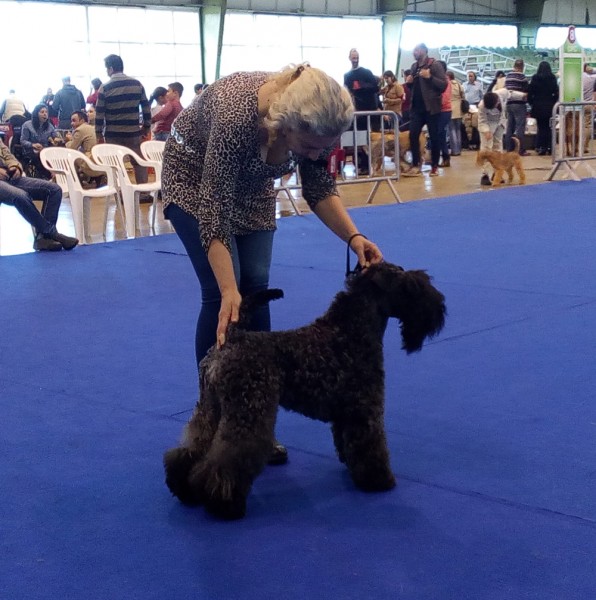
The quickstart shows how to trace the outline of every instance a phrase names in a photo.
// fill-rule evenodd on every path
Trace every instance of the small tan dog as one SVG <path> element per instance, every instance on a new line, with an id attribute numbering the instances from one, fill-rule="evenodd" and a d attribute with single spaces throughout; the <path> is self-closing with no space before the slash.
<path id="1" fill-rule="evenodd" d="M 584 134 L 584 154 L 588 154 L 590 147 L 591 125 L 592 112 L 591 107 L 585 107 L 585 112 L 582 120 L 580 111 L 570 111 L 565 114 L 564 125 L 565 151 L 567 156 L 579 156 L 579 141 L 581 122 L 583 120 Z"/>
<path id="2" fill-rule="evenodd" d="M 371 132 L 371 161 L 373 172 L 380 172 L 382 167 L 384 156 L 387 156 L 393 159 L 395 158 L 395 133 L 387 131 L 385 133 L 384 154 L 383 151 L 382 133 L 378 132 Z M 400 164 L 407 164 L 405 158 L 406 153 L 410 150 L 410 144 L 409 131 L 399 132 L 399 154 Z M 421 160 L 424 160 L 426 140 L 426 135 L 422 132 L 419 137 L 419 143 Z"/>
<path id="3" fill-rule="evenodd" d="M 508 183 L 511 184 L 513 180 L 513 169 L 515 168 L 519 176 L 520 184 L 525 184 L 526 180 L 525 173 L 519 153 L 520 143 L 517 138 L 512 137 L 515 143 L 515 150 L 508 152 L 501 152 L 489 150 L 478 150 L 476 164 L 481 168 L 487 160 L 491 164 L 495 171 L 492 180 L 492 186 L 497 187 L 501 185 L 504 173 L 507 172 L 508 178 Z"/>

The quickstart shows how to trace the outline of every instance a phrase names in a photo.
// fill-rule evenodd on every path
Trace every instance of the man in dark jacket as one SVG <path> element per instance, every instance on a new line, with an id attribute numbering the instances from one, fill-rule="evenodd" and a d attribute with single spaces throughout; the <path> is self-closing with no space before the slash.
<path id="1" fill-rule="evenodd" d="M 356 111 L 375 111 L 379 109 L 379 81 L 370 70 L 359 65 L 359 54 L 356 48 L 352 48 L 349 53 L 349 59 L 352 65 L 351 70 L 344 74 L 344 86 L 351 92 Z M 358 150 L 358 163 L 360 174 L 368 174 L 369 170 L 369 162 L 368 155 L 361 146 Z M 368 125 L 366 116 L 357 117 L 357 127 L 359 131 L 366 131 Z M 378 116 L 370 119 L 371 126 L 371 130 L 376 131 L 380 131 L 380 121 Z"/>
<path id="2" fill-rule="evenodd" d="M 56 184 L 45 180 L 28 177 L 22 177 L 23 170 L 21 165 L 0 140 L 0 204 L 4 203 L 15 207 L 24 219 L 34 227 L 36 231 L 34 249 L 41 251 L 70 250 L 78 244 L 78 239 L 61 234 L 55 229 L 62 198 L 61 188 Z M 41 213 L 34 204 L 33 199 L 43 201 Z"/>
<path id="3" fill-rule="evenodd" d="M 446 72 L 440 62 L 428 57 L 428 50 L 425 44 L 418 44 L 414 49 L 413 53 L 416 60 L 411 67 L 411 73 L 406 80 L 406 84 L 411 93 L 412 101 L 410 112 L 410 146 L 412 154 L 412 167 L 403 174 L 407 176 L 417 176 L 421 174 L 421 159 L 418 140 L 423 127 L 426 123 L 430 140 L 432 167 L 430 175 L 434 176 L 438 175 L 438 167 L 440 155 L 440 147 L 438 139 L 438 124 L 441 111 L 441 96 L 447 86 Z"/>
<path id="4" fill-rule="evenodd" d="M 69 130 L 71 126 L 71 116 L 73 112 L 85 109 L 85 100 L 81 91 L 70 83 L 70 76 L 62 78 L 63 86 L 56 94 L 52 106 L 52 111 L 54 115 L 58 117 L 59 122 L 58 127 L 60 129 Z"/>

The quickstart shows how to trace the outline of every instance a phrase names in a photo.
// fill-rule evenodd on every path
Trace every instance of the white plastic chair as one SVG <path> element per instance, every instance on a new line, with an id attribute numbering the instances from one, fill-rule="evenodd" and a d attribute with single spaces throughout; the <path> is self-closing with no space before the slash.
<path id="1" fill-rule="evenodd" d="M 127 237 L 134 238 L 138 227 L 139 217 L 139 198 L 142 193 L 150 193 L 153 197 L 153 213 L 151 227 L 155 229 L 155 218 L 157 210 L 157 204 L 158 192 L 161 188 L 161 163 L 155 161 L 143 159 L 130 149 L 120 145 L 103 143 L 92 147 L 92 154 L 95 161 L 100 164 L 113 167 L 117 170 L 119 185 L 122 195 L 126 224 Z M 151 167 L 155 170 L 156 178 L 155 182 L 140 184 L 132 183 L 128 174 L 125 161 L 126 157 L 130 157 L 143 167 Z"/>
<path id="2" fill-rule="evenodd" d="M 89 220 L 90 210 L 88 204 L 90 200 L 97 198 L 105 198 L 104 225 L 103 235 L 106 240 L 107 221 L 109 205 L 109 199 L 112 195 L 115 200 L 117 209 L 120 213 L 122 220 L 125 221 L 120 200 L 115 174 L 112 168 L 93 163 L 85 154 L 76 150 L 59 147 L 43 148 L 40 154 L 41 161 L 45 168 L 56 176 L 57 181 L 61 187 L 65 186 L 71 203 L 75 233 L 81 243 L 85 243 L 90 229 Z M 107 185 L 92 189 L 84 189 L 78 177 L 76 165 L 77 160 L 83 161 L 90 169 L 105 174 L 107 178 Z"/>
<path id="3" fill-rule="evenodd" d="M 143 141 L 140 146 L 143 157 L 147 160 L 151 160 L 159 163 L 159 173 L 156 172 L 156 176 L 161 182 L 161 168 L 163 160 L 163 154 L 166 142 L 157 140 Z"/>

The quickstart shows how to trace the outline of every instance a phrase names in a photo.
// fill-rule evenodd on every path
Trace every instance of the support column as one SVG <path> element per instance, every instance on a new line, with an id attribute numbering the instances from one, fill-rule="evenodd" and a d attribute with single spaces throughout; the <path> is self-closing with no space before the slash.
<path id="1" fill-rule="evenodd" d="M 220 77 L 220 67 L 223 38 L 225 16 L 227 8 L 227 0 L 207 0 L 200 10 L 201 55 L 202 75 L 202 83 L 211 83 Z"/>
<path id="2" fill-rule="evenodd" d="M 400 78 L 398 71 L 401 53 L 400 48 L 402 26 L 406 13 L 407 4 L 406 0 L 379 0 L 379 13 L 383 19 L 383 70 L 391 69 L 399 80 Z"/>
<path id="3" fill-rule="evenodd" d="M 518 47 L 535 49 L 536 39 L 538 29 L 541 24 L 545 0 L 518 0 L 517 5 L 517 16 L 519 20 L 518 31 Z"/>

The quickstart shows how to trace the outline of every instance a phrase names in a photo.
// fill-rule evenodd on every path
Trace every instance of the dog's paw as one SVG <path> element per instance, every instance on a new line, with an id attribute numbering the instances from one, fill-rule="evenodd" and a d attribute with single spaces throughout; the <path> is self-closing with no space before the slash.
<path id="1" fill-rule="evenodd" d="M 388 491 L 392 489 L 396 486 L 396 479 L 393 473 L 387 468 L 381 466 L 377 468 L 368 468 L 357 471 L 352 471 L 351 475 L 354 483 L 360 490 L 367 492 L 377 492 Z"/>
<path id="2" fill-rule="evenodd" d="M 225 501 L 213 499 L 214 498 L 205 499 L 205 508 L 208 513 L 219 519 L 226 520 L 237 520 L 243 518 L 246 514 L 246 498 L 239 496 L 229 501 Z"/>
<path id="3" fill-rule="evenodd" d="M 190 452 L 187 448 L 175 448 L 167 451 L 164 455 L 164 465 L 166 477 L 166 484 L 173 495 L 177 497 L 183 504 L 190 506 L 196 506 L 200 504 L 200 500 L 193 491 L 188 480 L 189 474 L 195 463 L 195 461 Z"/>

